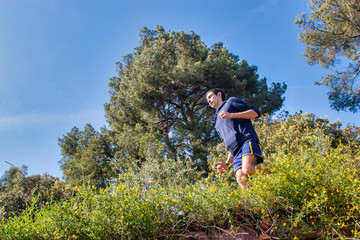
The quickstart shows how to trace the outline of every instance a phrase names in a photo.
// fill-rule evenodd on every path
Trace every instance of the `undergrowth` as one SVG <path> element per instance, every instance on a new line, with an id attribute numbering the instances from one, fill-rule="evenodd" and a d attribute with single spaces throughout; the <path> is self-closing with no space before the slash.
<path id="1" fill-rule="evenodd" d="M 99 190 L 92 186 L 85 186 L 77 188 L 75 196 L 71 199 L 59 202 L 48 202 L 40 209 L 30 205 L 20 216 L 0 220 L 0 239 L 180 239 L 195 231 L 214 231 L 218 229 L 230 229 L 245 225 L 254 227 L 261 233 L 282 239 L 305 239 L 312 235 L 319 239 L 360 239 L 360 180 L 359 151 L 355 146 L 349 147 L 341 146 L 336 149 L 330 149 L 326 154 L 306 147 L 294 154 L 282 154 L 272 161 L 270 169 L 273 173 L 260 172 L 251 178 L 248 190 L 242 190 L 234 184 L 229 184 L 227 179 L 203 179 L 194 183 L 166 185 L 150 181 L 144 185 L 142 177 L 130 172 L 120 175 L 118 180 L 109 187 Z M 229 171 L 227 178 L 234 175 Z"/>

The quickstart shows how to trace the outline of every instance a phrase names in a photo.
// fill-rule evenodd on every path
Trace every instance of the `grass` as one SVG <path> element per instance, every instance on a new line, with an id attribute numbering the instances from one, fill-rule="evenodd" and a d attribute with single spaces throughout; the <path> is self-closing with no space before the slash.
<path id="1" fill-rule="evenodd" d="M 342 239 L 348 237 L 359 238 L 360 195 L 360 174 L 359 151 L 355 154 L 351 153 L 350 148 L 344 147 L 340 147 L 336 149 L 331 149 L 329 153 L 324 156 L 309 149 L 305 149 L 301 154 L 295 155 L 289 154 L 277 159 L 275 163 L 276 174 L 270 175 L 260 175 L 253 179 L 251 191 L 249 191 L 247 199 L 252 199 L 249 203 L 250 207 L 256 208 L 262 212 L 264 217 L 270 217 L 272 221 L 278 229 L 282 227 L 282 231 L 283 236 L 289 236 L 293 233 L 300 232 L 301 237 L 316 232 L 322 237 L 326 239 L 331 238 L 338 238 Z M 257 203 L 256 207 L 253 203 Z"/>
<path id="2" fill-rule="evenodd" d="M 50 202 L 40 209 L 35 206 L 29 206 L 22 215 L 6 220 L 0 220 L 0 239 L 176 239 L 186 236 L 189 232 L 207 229 L 207 231 L 234 228 L 245 225 L 256 226 L 258 231 L 272 235 L 282 239 L 304 239 L 311 235 L 321 239 L 360 239 L 360 175 L 359 150 L 342 146 L 323 155 L 313 150 L 304 148 L 300 153 L 279 155 L 272 165 L 275 174 L 258 174 L 251 178 L 249 190 L 243 190 L 220 179 L 212 180 L 200 180 L 193 184 L 183 184 L 164 186 L 155 182 L 149 182 L 145 187 L 139 184 L 141 178 L 132 173 L 121 175 L 116 184 L 99 191 L 90 185 L 78 188 L 75 197 L 69 200 L 60 202 Z"/>
<path id="3" fill-rule="evenodd" d="M 228 209 L 235 206 L 233 199 L 239 197 L 238 191 L 234 191 L 219 183 L 209 186 L 200 183 L 181 187 L 172 187 L 164 188 L 153 183 L 148 191 L 143 191 L 139 188 L 128 183 L 114 185 L 110 188 L 102 190 L 97 193 L 95 188 L 87 187 L 78 189 L 77 196 L 68 201 L 50 204 L 35 212 L 30 208 L 20 216 L 11 219 L 6 223 L 2 221 L 1 237 L 11 239 L 151 239 L 180 236 L 191 230 L 196 225 L 207 224 L 224 226 L 230 225 Z M 136 176 L 126 176 L 130 179 L 136 180 Z"/>

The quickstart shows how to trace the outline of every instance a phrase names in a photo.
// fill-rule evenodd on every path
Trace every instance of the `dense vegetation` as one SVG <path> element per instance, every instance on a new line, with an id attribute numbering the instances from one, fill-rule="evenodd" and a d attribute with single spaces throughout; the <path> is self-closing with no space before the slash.
<path id="1" fill-rule="evenodd" d="M 205 92 L 214 87 L 220 87 L 230 96 L 235 96 L 243 99 L 260 109 L 263 114 L 272 114 L 281 108 L 283 104 L 286 85 L 274 82 L 268 87 L 267 79 L 259 77 L 256 66 L 251 66 L 244 60 L 240 60 L 238 56 L 229 52 L 223 44 L 217 43 L 209 48 L 200 40 L 200 36 L 193 33 L 166 31 L 159 25 L 154 31 L 144 27 L 140 32 L 140 43 L 133 52 L 126 55 L 117 65 L 118 76 L 109 79 L 110 101 L 105 104 L 105 115 L 109 125 L 98 132 L 89 124 L 82 130 L 76 127 L 59 139 L 62 155 L 60 163 L 66 182 L 74 186 L 79 186 L 88 181 L 98 187 L 108 186 L 109 180 L 133 167 L 134 163 L 139 166 L 146 165 L 149 160 L 153 161 L 168 158 L 185 160 L 194 164 L 199 171 L 209 174 L 207 161 L 210 147 L 217 145 L 220 141 L 214 128 L 214 112 L 205 101 Z"/>
<path id="2" fill-rule="evenodd" d="M 14 166 L 4 173 L 0 181 L 0 218 L 5 219 L 21 214 L 26 207 L 32 204 L 38 208 L 39 208 L 49 201 L 58 201 L 71 198 L 73 194 L 73 189 L 62 181 L 47 174 L 42 175 L 27 176 L 27 167 L 24 166 L 20 169 Z M 36 200 L 34 203 L 34 196 Z"/>
<path id="3" fill-rule="evenodd" d="M 343 127 L 340 122 L 331 123 L 327 119 L 300 112 L 292 116 L 285 113 L 276 119 L 271 116 L 282 107 L 287 84 L 273 83 L 268 87 L 266 78 L 259 78 L 256 66 L 249 66 L 246 61 L 231 53 L 219 42 L 208 48 L 195 33 L 166 31 L 159 25 L 154 31 L 144 28 L 140 31 L 140 44 L 117 64 L 118 76 L 109 80 L 110 102 L 105 104 L 106 118 L 109 124 L 98 132 L 88 123 L 82 131 L 76 127 L 59 139 L 62 157 L 59 163 L 63 171 L 65 182 L 47 175 L 26 176 L 26 166 L 21 169 L 14 167 L 4 173 L 0 183 L 0 239 L 169 239 L 194 238 L 196 232 L 203 231 L 209 234 L 226 232 L 233 236 L 239 227 L 247 226 L 262 235 L 263 239 L 331 239 L 360 238 L 360 172 L 359 127 L 351 126 Z M 329 98 L 333 108 L 357 112 L 359 105 L 359 93 L 356 80 L 359 72 L 358 33 L 358 8 L 355 1 L 325 1 L 311 1 L 312 13 L 310 19 L 305 15 L 299 16 L 296 23 L 304 29 L 300 37 L 307 47 L 305 56 L 310 64 L 319 63 L 328 68 L 335 65 L 337 56 L 341 54 L 353 61 L 345 72 L 327 76 L 319 83 L 330 87 Z M 250 178 L 249 189 L 243 190 L 238 187 L 231 170 L 220 178 L 216 175 L 214 163 L 226 159 L 227 152 L 214 131 L 212 111 L 208 109 L 204 96 L 205 91 L 214 87 L 221 87 L 228 95 L 239 97 L 260 109 L 264 116 L 253 123 L 264 148 L 265 159 L 272 165 Z"/>
<path id="4" fill-rule="evenodd" d="M 237 185 L 231 171 L 221 178 L 216 177 L 213 162 L 224 159 L 226 153 L 222 144 L 210 149 L 209 172 L 208 178 L 201 178 L 197 168 L 180 159 L 170 159 L 156 160 L 140 167 L 136 166 L 121 174 L 110 186 L 100 189 L 90 185 L 75 188 L 73 197 L 64 200 L 48 199 L 41 207 L 37 206 L 39 195 L 34 194 L 25 211 L 20 215 L 0 220 L 0 234 L 3 239 L 163 239 L 168 238 L 175 239 L 193 235 L 196 231 L 221 232 L 225 229 L 234 230 L 241 226 L 250 226 L 262 234 L 266 234 L 283 239 L 300 239 L 311 238 L 330 239 L 359 238 L 360 210 L 360 175 L 359 128 L 352 126 L 342 127 L 339 122 L 332 123 L 324 118 L 319 118 L 311 114 L 298 113 L 293 116 L 288 115 L 276 120 L 266 117 L 254 123 L 264 142 L 265 158 L 272 163 L 270 170 L 272 174 L 260 173 L 251 178 L 249 190 L 241 190 Z"/>

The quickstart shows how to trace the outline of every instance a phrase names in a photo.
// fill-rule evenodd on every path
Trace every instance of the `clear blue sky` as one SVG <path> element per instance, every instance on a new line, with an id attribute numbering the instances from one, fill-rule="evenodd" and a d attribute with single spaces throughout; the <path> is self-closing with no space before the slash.
<path id="1" fill-rule="evenodd" d="M 288 86 L 284 108 L 292 114 L 299 111 L 312 112 L 321 118 L 327 116 L 330 121 L 340 120 L 345 126 L 347 123 L 360 125 L 359 114 L 334 111 L 329 107 L 326 88 L 313 85 L 326 72 L 318 66 L 308 66 L 303 57 L 304 47 L 298 39 L 299 28 L 294 24 L 295 17 L 300 13 L 309 11 L 305 0 L 127 0 L 0 0 L 0 175 L 11 167 L 5 161 L 17 166 L 27 165 L 29 175 L 48 173 L 56 177 L 63 177 L 58 162 L 61 157 L 57 140 L 76 126 L 82 130 L 87 122 L 97 130 L 106 125 L 103 106 L 109 99 L 107 82 L 109 78 L 116 75 L 115 63 L 128 53 L 132 52 L 139 43 L 139 30 L 145 26 L 152 29 L 157 25 L 161 25 L 167 30 L 195 32 L 208 47 L 219 41 L 223 43 L 230 52 L 245 60 L 251 65 L 257 65 L 260 77 L 266 77 L 269 82 L 285 82 Z"/>

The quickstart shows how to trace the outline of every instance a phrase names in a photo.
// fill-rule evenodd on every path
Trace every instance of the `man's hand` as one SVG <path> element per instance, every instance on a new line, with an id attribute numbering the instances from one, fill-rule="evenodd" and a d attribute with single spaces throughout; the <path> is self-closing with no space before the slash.
<path id="1" fill-rule="evenodd" d="M 232 118 L 232 113 L 230 113 L 228 112 L 224 110 L 220 112 L 219 115 L 222 119 L 227 118 L 225 117 L 229 118 Z"/>
<path id="2" fill-rule="evenodd" d="M 225 174 L 225 172 L 228 168 L 226 164 L 224 163 L 215 163 L 215 164 L 217 167 L 217 174 L 218 172 L 220 177 L 224 172 Z"/>

